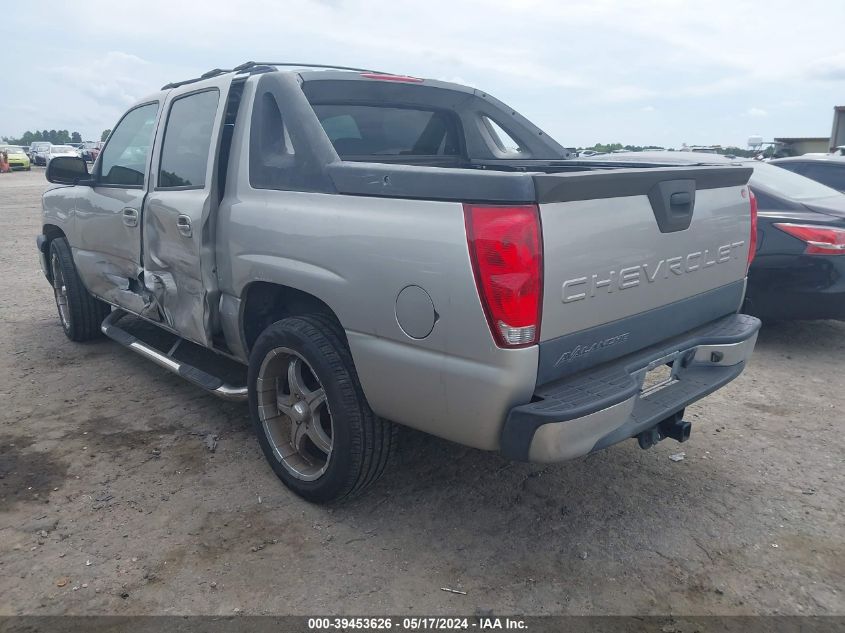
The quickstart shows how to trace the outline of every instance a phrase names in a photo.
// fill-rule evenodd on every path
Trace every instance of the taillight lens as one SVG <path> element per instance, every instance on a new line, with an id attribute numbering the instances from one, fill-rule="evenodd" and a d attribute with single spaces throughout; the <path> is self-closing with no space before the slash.
<path id="1" fill-rule="evenodd" d="M 750 207 L 751 223 L 750 228 L 749 249 L 747 263 L 747 269 L 749 268 L 756 254 L 757 246 L 758 224 L 758 206 L 756 197 L 752 190 L 749 188 Z"/>
<path id="2" fill-rule="evenodd" d="M 816 225 L 806 225 L 786 223 L 774 223 L 775 227 L 807 243 L 805 254 L 845 255 L 845 229 Z"/>
<path id="3" fill-rule="evenodd" d="M 539 340 L 542 303 L 542 242 L 539 210 L 536 205 L 514 206 L 491 206 L 464 204 L 464 210 L 469 252 L 481 301 L 495 341 L 501 347 L 520 347 L 535 344 Z"/>

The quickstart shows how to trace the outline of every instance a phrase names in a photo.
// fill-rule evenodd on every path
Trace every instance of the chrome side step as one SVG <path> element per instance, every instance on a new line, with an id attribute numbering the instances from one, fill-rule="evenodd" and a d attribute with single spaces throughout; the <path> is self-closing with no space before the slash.
<path id="1" fill-rule="evenodd" d="M 225 400 L 234 401 L 242 401 L 247 399 L 248 395 L 247 387 L 234 386 L 227 384 L 221 379 L 198 368 L 175 359 L 171 356 L 180 345 L 181 339 L 176 342 L 166 355 L 115 324 L 117 321 L 128 313 L 115 308 L 104 320 L 101 325 L 101 331 L 109 338 L 200 387 Z"/>

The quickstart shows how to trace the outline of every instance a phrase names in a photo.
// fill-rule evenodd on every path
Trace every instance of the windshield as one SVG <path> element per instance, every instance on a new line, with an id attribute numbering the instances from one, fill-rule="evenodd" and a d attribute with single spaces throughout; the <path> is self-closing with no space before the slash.
<path id="1" fill-rule="evenodd" d="M 750 180 L 752 189 L 755 183 L 787 198 L 800 201 L 842 195 L 838 191 L 808 178 L 776 166 L 756 161 L 749 161 L 744 164 L 755 168 Z"/>
<path id="2" fill-rule="evenodd" d="M 53 146 L 51 150 L 52 153 L 75 153 L 74 148 L 64 145 L 59 145 L 57 146 Z"/>
<path id="3" fill-rule="evenodd" d="M 23 149 L 21 147 L 17 146 L 2 146 L 1 148 L 0 146 L 0 151 L 4 151 L 8 153 L 23 153 Z"/>

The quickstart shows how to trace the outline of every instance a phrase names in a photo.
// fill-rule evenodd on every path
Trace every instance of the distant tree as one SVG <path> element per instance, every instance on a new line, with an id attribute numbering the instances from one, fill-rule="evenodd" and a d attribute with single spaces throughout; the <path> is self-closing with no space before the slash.
<path id="1" fill-rule="evenodd" d="M 111 129 L 107 129 L 102 132 L 101 137 L 101 141 L 106 141 L 111 132 Z"/>
<path id="2" fill-rule="evenodd" d="M 15 145 L 28 146 L 37 141 L 48 141 L 56 144 L 77 143 L 82 143 L 82 138 L 79 132 L 70 133 L 66 130 L 55 130 L 31 131 L 27 130 L 20 138 L 8 137 L 2 137 L 2 141 L 8 144 Z"/>

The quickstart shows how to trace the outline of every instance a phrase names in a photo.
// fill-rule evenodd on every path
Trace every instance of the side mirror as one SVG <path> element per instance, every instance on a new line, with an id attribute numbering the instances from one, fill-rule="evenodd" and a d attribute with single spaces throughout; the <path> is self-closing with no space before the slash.
<path id="1" fill-rule="evenodd" d="M 46 179 L 51 183 L 68 185 L 91 184 L 86 162 L 81 157 L 74 157 L 66 156 L 64 157 L 56 157 L 49 161 L 46 173 Z"/>

